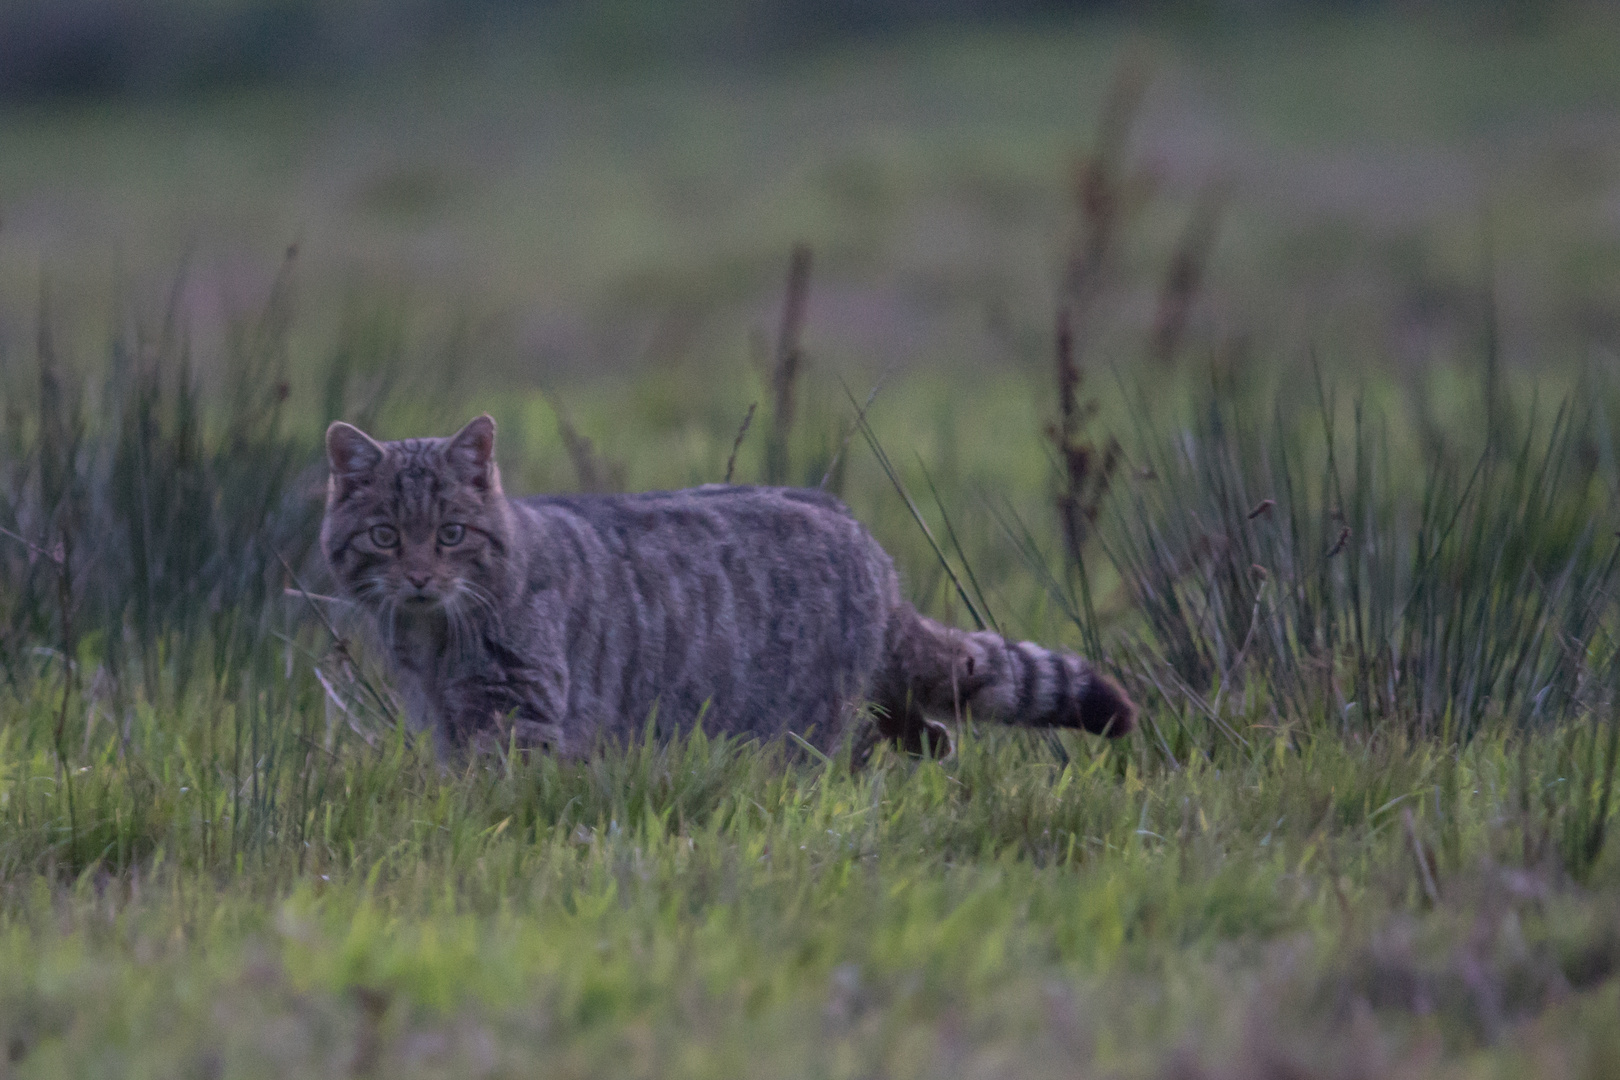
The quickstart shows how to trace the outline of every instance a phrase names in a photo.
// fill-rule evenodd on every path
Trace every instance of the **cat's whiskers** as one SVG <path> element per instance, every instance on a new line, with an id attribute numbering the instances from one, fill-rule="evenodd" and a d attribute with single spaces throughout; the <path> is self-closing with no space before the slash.
<path id="1" fill-rule="evenodd" d="M 464 579 L 457 579 L 454 597 L 469 601 L 493 623 L 497 628 L 499 624 L 499 608 L 493 595 L 486 589 L 474 582 Z"/>
<path id="2" fill-rule="evenodd" d="M 361 623 L 369 622 L 377 633 L 378 642 L 385 652 L 391 654 L 394 646 L 394 602 L 391 590 L 386 581 L 379 577 L 368 577 L 349 586 L 358 608 L 365 611 L 370 617 Z"/>
<path id="3" fill-rule="evenodd" d="M 460 604 L 456 593 L 452 593 L 444 599 L 442 607 L 446 617 L 448 645 L 449 650 L 453 656 L 463 659 L 471 657 L 476 639 L 475 628 Z"/>
<path id="4" fill-rule="evenodd" d="M 384 651 L 391 656 L 395 655 L 397 640 L 397 600 L 391 592 L 384 594 L 379 612 L 378 622 L 382 633 Z"/>
<path id="5" fill-rule="evenodd" d="M 386 583 L 380 578 L 373 577 L 364 579 L 351 587 L 356 601 L 362 604 L 367 604 L 381 600 L 386 600 L 388 593 Z"/>
<path id="6" fill-rule="evenodd" d="M 479 647 L 485 634 L 489 632 L 499 633 L 499 609 L 492 595 L 478 583 L 458 578 L 446 604 L 447 609 L 453 609 L 460 624 L 469 639 L 469 647 L 475 650 Z"/>

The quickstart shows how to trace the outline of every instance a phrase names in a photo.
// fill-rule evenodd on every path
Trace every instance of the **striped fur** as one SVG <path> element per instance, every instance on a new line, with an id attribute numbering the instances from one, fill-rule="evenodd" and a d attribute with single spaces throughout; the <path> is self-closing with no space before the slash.
<path id="1" fill-rule="evenodd" d="M 331 477 L 321 543 L 337 583 L 375 623 L 415 728 L 433 733 L 442 755 L 510 739 L 567 753 L 584 752 L 600 740 L 637 735 L 652 716 L 662 733 L 701 723 L 706 730 L 770 737 L 792 732 L 826 749 L 845 735 L 861 704 L 871 703 L 878 733 L 914 750 L 948 735 L 939 721 L 968 714 L 1028 726 L 1079 728 L 1118 736 L 1131 729 L 1135 709 L 1118 687 L 1078 656 L 939 625 L 902 602 L 890 557 L 836 499 L 816 491 L 720 486 L 622 496 L 505 497 L 493 457 L 494 422 L 482 416 L 451 438 L 379 443 L 341 422 L 327 432 Z"/>

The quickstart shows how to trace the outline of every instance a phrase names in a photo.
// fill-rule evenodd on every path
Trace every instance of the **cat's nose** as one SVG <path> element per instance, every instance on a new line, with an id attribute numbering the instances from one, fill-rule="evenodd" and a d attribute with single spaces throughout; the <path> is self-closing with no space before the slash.
<path id="1" fill-rule="evenodd" d="M 430 579 L 430 574 L 426 573 L 421 573 L 407 572 L 405 576 L 408 582 L 414 587 L 419 590 L 425 589 Z"/>

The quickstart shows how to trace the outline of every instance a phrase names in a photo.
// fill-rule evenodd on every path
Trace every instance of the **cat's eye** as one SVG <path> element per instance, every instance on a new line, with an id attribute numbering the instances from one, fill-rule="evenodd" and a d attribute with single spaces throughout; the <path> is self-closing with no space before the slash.
<path id="1" fill-rule="evenodd" d="M 444 547 L 452 547 L 458 544 L 465 538 L 465 528 L 462 524 L 448 523 L 440 526 L 438 533 L 438 542 Z"/>
<path id="2" fill-rule="evenodd" d="M 376 547 L 384 549 L 391 549 L 399 544 L 399 534 L 393 526 L 380 524 L 373 526 L 370 530 L 369 535 L 372 542 Z"/>

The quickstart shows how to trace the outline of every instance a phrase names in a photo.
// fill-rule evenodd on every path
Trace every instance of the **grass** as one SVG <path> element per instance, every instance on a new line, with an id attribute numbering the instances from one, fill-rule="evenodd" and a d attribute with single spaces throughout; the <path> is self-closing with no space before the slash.
<path id="1" fill-rule="evenodd" d="M 720 232 L 637 199 L 615 223 L 583 212 L 556 229 L 621 231 L 635 258 L 597 249 L 558 299 L 653 327 L 643 360 L 588 378 L 546 369 L 452 288 L 413 304 L 375 281 L 335 293 L 323 255 L 292 251 L 221 325 L 197 324 L 191 272 L 131 275 L 112 318 L 92 317 L 76 271 L 0 298 L 0 1075 L 1130 1076 L 1139 1077 L 1609 1076 L 1619 1070 L 1616 798 L 1615 393 L 1603 364 L 1561 365 L 1513 349 L 1514 284 L 1455 269 L 1449 233 L 1423 237 L 1379 270 L 1393 295 L 1467 278 L 1441 305 L 1464 326 L 1422 363 L 1391 363 L 1353 321 L 1323 323 L 1315 356 L 1295 364 L 1279 338 L 1241 330 L 1304 302 L 1236 195 L 1152 196 L 1132 149 L 1156 114 L 1133 112 L 1127 62 L 1063 220 L 1064 245 L 1041 256 L 1025 235 L 1041 213 L 973 217 L 972 244 L 909 264 L 944 309 L 985 304 L 992 358 L 951 322 L 937 364 L 894 355 L 852 365 L 821 302 L 897 259 L 887 242 L 856 255 L 788 175 Z M 515 491 L 780 479 L 838 490 L 897 558 L 909 598 L 934 615 L 1079 648 L 1102 659 L 1144 706 L 1142 730 L 1117 743 L 968 726 L 945 762 L 883 752 L 860 769 L 786 745 L 691 736 L 614 746 L 580 761 L 490 759 L 447 773 L 397 728 L 387 682 L 330 591 L 312 547 L 324 476 L 318 434 L 339 415 L 387 435 L 449 430 L 481 407 L 498 416 L 506 484 Z M 1018 41 L 992 34 L 898 51 L 912 91 L 955 63 L 966 95 Z M 972 178 L 928 154 L 879 175 L 900 201 L 866 209 L 892 223 Z M 1027 145 L 996 178 L 1062 204 L 1061 173 Z M 733 304 L 755 304 L 768 331 L 751 351 L 705 354 Z M 830 107 L 801 71 L 743 111 Z M 893 80 L 871 54 L 835 57 L 836 86 Z M 402 182 L 372 195 L 416 215 L 438 188 Z M 1058 36 L 1028 54 L 1035 84 L 1065 68 Z M 678 79 L 663 108 L 692 120 L 705 89 Z M 1367 55 L 1447 48 L 1422 35 L 1378 37 Z M 216 194 L 221 205 L 275 188 L 274 171 Z M 1243 281 L 1268 274 L 1281 299 L 1249 307 Z M 487 223 L 501 216 L 461 193 L 446 212 Z M 1308 39 L 1334 58 L 1354 53 L 1331 26 Z M 873 173 L 855 168 L 834 187 L 867 198 Z M 606 115 L 659 89 L 615 86 Z M 750 230 L 779 201 L 809 214 Z M 664 146 L 660 178 L 696 166 Z M 1601 279 L 1580 295 L 1603 326 Z M 1300 257 L 1325 258 L 1312 222 Z M 997 145 L 960 130 L 941 145 Z"/>
<path id="2" fill-rule="evenodd" d="M 1620 960 L 1607 861 L 1581 890 L 1546 863 L 1523 864 L 1550 826 L 1538 791 L 1529 819 L 1517 812 L 1520 770 L 1542 783 L 1568 774 L 1560 733 L 1527 748 L 1493 736 L 1452 757 L 1429 744 L 1350 745 L 1329 732 L 1295 747 L 1278 737 L 1254 762 L 1157 767 L 1136 748 L 1077 744 L 1067 766 L 1008 736 L 967 739 L 949 764 L 888 761 L 862 771 L 784 761 L 782 750 L 693 739 L 572 764 L 548 761 L 447 778 L 396 740 L 372 752 L 282 757 L 289 734 L 237 730 L 248 709 L 222 704 L 214 737 L 259 745 L 260 759 L 226 756 L 213 780 L 183 732 L 172 750 L 97 762 L 71 775 L 88 821 L 79 868 L 69 862 L 62 777 L 47 753 L 7 742 L 3 1012 L 13 1053 L 29 1071 L 360 1072 L 633 1075 L 1069 1073 L 1077 1061 L 1128 1075 L 1158 1075 L 1179 1055 L 1219 1074 L 1254 1056 L 1313 1075 L 1374 1075 L 1385 1061 L 1476 1058 L 1504 1069 L 1534 1053 L 1596 1054 L 1586 1075 L 1604 1075 L 1614 1060 L 1599 1027 L 1578 1025 L 1559 1039 L 1535 1031 L 1581 1010 Z M 1413 835 L 1439 886 L 1431 903 L 1413 863 Z M 1262 1041 L 1234 1047 L 1234 1023 Z"/>
<path id="3" fill-rule="evenodd" d="M 36 412 L 13 412 L 6 517 L 5 721 L 0 734 L 0 1033 L 22 1074 L 509 1074 L 1054 1075 L 1082 1067 L 1116 1075 L 1607 1075 L 1620 1051 L 1598 1023 L 1620 955 L 1614 900 L 1614 544 L 1602 503 L 1613 486 L 1605 394 L 1594 389 L 1551 413 L 1505 392 L 1495 428 L 1397 441 L 1365 401 L 1343 402 L 1320 371 L 1300 391 L 1314 407 L 1283 413 L 1272 377 L 1212 385 L 1171 436 L 1172 411 L 1142 405 L 1087 538 L 1068 542 L 1059 521 L 1077 455 L 1000 494 L 889 453 L 906 430 L 858 421 L 877 460 L 843 472 L 849 498 L 890 508 L 886 533 L 920 602 L 1054 638 L 1096 642 L 1145 707 L 1143 731 L 1119 743 L 971 728 L 945 763 L 885 755 L 860 770 L 780 746 L 693 737 L 607 749 L 583 761 L 491 760 L 448 775 L 393 724 L 386 684 L 309 595 L 324 588 L 310 552 L 319 446 L 283 414 L 289 285 L 228 336 L 218 392 L 201 390 L 181 335 L 113 348 L 105 368 L 70 375 L 47 333 L 35 339 Z M 835 417 L 804 408 L 767 449 L 718 427 L 707 444 L 713 460 L 821 478 L 860 405 L 877 417 L 881 393 Z M 364 335 L 324 361 L 334 407 L 387 401 L 351 375 Z M 1077 397 L 1067 445 L 1084 439 Z"/>

